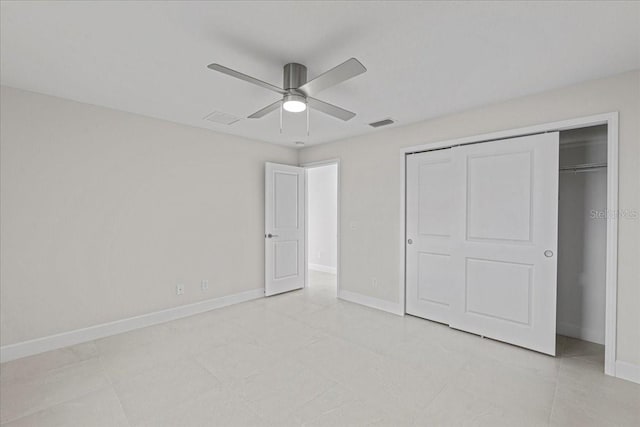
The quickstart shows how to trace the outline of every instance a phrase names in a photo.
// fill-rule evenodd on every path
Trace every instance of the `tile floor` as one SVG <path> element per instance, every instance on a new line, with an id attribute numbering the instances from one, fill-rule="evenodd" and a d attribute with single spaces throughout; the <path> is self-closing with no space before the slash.
<path id="1" fill-rule="evenodd" d="M 602 375 L 603 347 L 564 337 L 558 337 L 559 357 L 553 358 L 458 331 L 410 316 L 400 317 L 335 299 L 334 276 L 313 272 L 311 286 L 305 290 L 236 305 L 187 318 L 3 364 L 0 368 L 0 421 L 3 426 L 291 426 L 448 426 L 452 425 L 495 426 L 640 426 L 640 385 Z"/>

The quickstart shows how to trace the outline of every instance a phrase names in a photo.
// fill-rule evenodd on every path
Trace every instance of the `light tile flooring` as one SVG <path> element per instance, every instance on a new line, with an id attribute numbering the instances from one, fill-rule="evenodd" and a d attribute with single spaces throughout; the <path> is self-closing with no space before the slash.
<path id="1" fill-rule="evenodd" d="M 334 276 L 313 272 L 311 286 L 305 290 L 240 304 L 211 312 L 3 364 L 0 368 L 0 409 L 2 426 L 356 426 L 455 425 L 516 426 L 565 425 L 569 426 L 640 425 L 640 385 L 602 375 L 603 347 L 559 336 L 559 357 L 554 358 L 454 330 L 448 327 L 409 316 L 399 317 L 335 299 Z"/>

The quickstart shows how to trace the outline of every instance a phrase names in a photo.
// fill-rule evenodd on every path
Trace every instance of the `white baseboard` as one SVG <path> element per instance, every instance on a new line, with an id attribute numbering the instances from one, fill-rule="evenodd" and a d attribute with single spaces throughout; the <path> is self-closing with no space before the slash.
<path id="1" fill-rule="evenodd" d="M 0 347 L 0 362 L 5 362 L 32 355 L 90 341 L 101 338 L 181 318 L 243 302 L 264 297 L 264 287 L 244 292 L 207 300 L 124 319 L 66 332 Z"/>
<path id="2" fill-rule="evenodd" d="M 598 344 L 603 345 L 605 344 L 604 335 L 604 330 L 600 331 L 595 330 L 581 327 L 570 323 L 558 322 L 557 327 L 557 334 L 563 335 Z"/>
<path id="3" fill-rule="evenodd" d="M 640 384 L 640 365 L 638 365 L 618 360 L 616 362 L 615 375 L 616 377 Z"/>
<path id="4" fill-rule="evenodd" d="M 400 304 L 391 302 L 373 297 L 349 291 L 345 290 L 339 290 L 338 295 L 339 298 L 347 301 L 394 314 L 402 316 L 405 314 Z"/>
<path id="5" fill-rule="evenodd" d="M 308 266 L 310 270 L 318 271 L 327 273 L 336 274 L 337 274 L 337 268 L 335 267 L 326 266 L 318 264 L 315 264 L 309 263 Z"/>

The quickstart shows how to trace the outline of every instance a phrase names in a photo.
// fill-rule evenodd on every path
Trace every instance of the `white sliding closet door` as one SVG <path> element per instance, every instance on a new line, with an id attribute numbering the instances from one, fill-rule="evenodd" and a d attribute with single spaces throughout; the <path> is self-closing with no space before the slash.
<path id="1" fill-rule="evenodd" d="M 452 173 L 452 149 L 445 149 L 409 155 L 407 159 L 407 172 L 406 225 L 407 229 L 406 254 L 406 313 L 444 323 L 449 323 L 452 281 L 451 264 L 451 247 L 453 192 L 451 187 Z"/>
<path id="2" fill-rule="evenodd" d="M 558 183 L 558 132 L 463 146 L 453 148 L 453 185 L 456 196 L 452 213 L 455 219 L 451 257 L 453 285 L 450 326 L 555 356 L 557 259 Z"/>

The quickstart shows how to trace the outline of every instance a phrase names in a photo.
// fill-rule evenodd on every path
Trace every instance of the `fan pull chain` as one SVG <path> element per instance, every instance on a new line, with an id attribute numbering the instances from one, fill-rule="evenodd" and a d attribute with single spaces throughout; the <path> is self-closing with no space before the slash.
<path id="1" fill-rule="evenodd" d="M 280 134 L 282 134 L 283 126 L 283 105 L 282 102 L 279 110 L 280 112 Z"/>
<path id="2" fill-rule="evenodd" d="M 309 133 L 310 125 L 310 112 L 309 114 L 310 108 L 308 107 L 306 108 L 307 130 L 307 136 L 308 138 L 310 131 Z"/>

